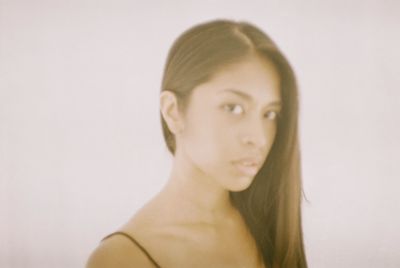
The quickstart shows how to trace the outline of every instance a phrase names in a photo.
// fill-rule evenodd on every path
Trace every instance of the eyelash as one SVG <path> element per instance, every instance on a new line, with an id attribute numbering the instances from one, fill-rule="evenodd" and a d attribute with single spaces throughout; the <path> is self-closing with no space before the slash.
<path id="1" fill-rule="evenodd" d="M 227 110 L 226 107 L 228 107 L 228 111 L 231 112 L 231 108 L 236 106 L 240 106 L 241 108 L 241 105 L 237 104 L 226 104 L 222 106 L 224 107 L 223 108 L 226 110 Z M 280 112 L 276 111 L 268 111 L 268 113 L 270 112 L 274 112 L 276 114 L 275 119 L 272 120 L 276 120 L 280 118 L 281 116 Z M 244 111 L 243 107 L 242 110 Z"/>

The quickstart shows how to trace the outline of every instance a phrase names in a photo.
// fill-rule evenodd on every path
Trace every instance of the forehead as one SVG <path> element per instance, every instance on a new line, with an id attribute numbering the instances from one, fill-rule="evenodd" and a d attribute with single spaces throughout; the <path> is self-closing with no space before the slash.
<path id="1" fill-rule="evenodd" d="M 200 99 L 200 97 L 225 96 L 236 96 L 240 97 L 240 94 L 235 94 L 234 91 L 240 91 L 245 93 L 250 96 L 250 98 L 261 103 L 280 100 L 280 77 L 273 63 L 257 58 L 253 57 L 238 63 L 229 65 L 222 68 L 217 72 L 213 76 L 209 81 L 196 87 L 194 94 L 197 94 Z"/>

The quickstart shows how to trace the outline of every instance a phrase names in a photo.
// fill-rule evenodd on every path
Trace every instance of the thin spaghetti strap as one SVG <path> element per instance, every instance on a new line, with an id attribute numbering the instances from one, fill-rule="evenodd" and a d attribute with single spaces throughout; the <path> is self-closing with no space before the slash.
<path id="1" fill-rule="evenodd" d="M 152 257 L 142 245 L 131 236 L 128 234 L 124 232 L 117 231 L 117 232 L 112 233 L 103 238 L 101 241 L 103 241 L 108 238 L 114 235 L 115 235 L 119 234 L 124 236 L 130 240 L 139 247 L 148 258 L 157 268 L 161 268 L 161 267 Z"/>

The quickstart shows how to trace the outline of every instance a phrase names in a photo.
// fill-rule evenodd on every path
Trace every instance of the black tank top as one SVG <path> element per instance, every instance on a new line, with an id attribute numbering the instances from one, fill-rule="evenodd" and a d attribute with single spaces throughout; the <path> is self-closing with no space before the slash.
<path id="1" fill-rule="evenodd" d="M 162 268 L 161 267 L 146 250 L 143 246 L 139 244 L 140 243 L 133 238 L 133 237 L 128 234 L 127 233 L 118 231 L 110 234 L 102 239 L 101 241 L 103 241 L 108 238 L 114 235 L 122 235 L 129 239 L 130 240 L 139 247 L 142 251 L 155 266 L 155 267 L 160 268 Z"/>

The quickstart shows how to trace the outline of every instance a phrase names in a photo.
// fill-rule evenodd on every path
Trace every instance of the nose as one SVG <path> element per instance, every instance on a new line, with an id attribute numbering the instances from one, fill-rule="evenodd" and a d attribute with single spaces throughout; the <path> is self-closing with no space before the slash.
<path id="1" fill-rule="evenodd" d="M 261 152 L 264 152 L 266 148 L 268 143 L 268 139 L 267 126 L 265 125 L 265 121 L 258 119 L 253 119 L 250 123 L 246 125 L 245 129 L 244 134 L 242 137 L 242 140 L 245 145 L 249 144 L 255 147 Z"/>

